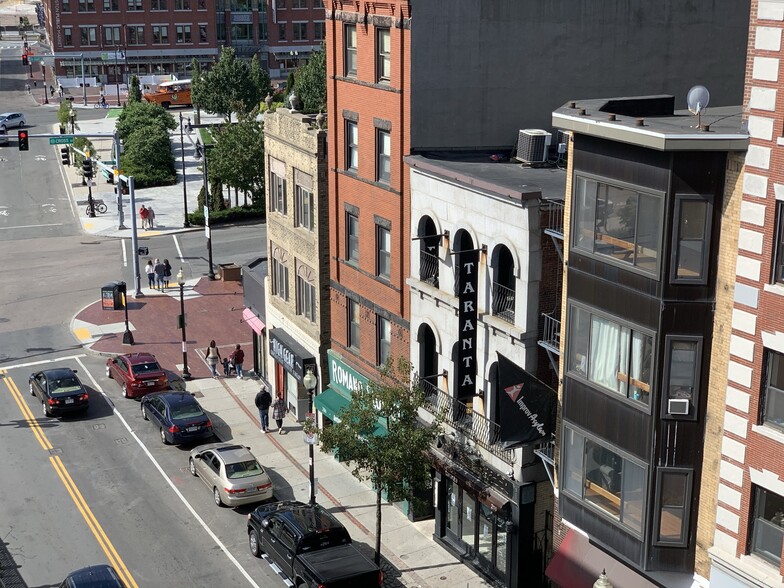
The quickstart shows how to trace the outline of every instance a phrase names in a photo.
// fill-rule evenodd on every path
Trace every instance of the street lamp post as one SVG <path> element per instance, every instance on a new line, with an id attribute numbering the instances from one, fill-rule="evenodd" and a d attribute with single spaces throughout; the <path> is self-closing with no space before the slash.
<path id="1" fill-rule="evenodd" d="M 115 47 L 115 72 L 114 70 L 116 83 L 117 103 L 118 108 L 121 106 L 120 97 L 120 79 L 118 75 L 118 53 L 119 47 Z"/>
<path id="2" fill-rule="evenodd" d="M 42 82 L 44 93 L 44 104 L 49 104 L 48 95 L 48 91 L 46 81 L 46 67 L 44 63 L 42 61 L 42 75 L 43 79 Z"/>
<path id="3" fill-rule="evenodd" d="M 305 375 L 303 378 L 303 383 L 308 393 L 308 414 L 306 418 L 311 419 L 315 419 L 313 412 L 313 397 L 315 389 L 317 385 L 317 377 L 314 375 L 312 367 L 308 367 Z M 310 489 L 309 504 L 313 505 L 316 503 L 315 494 L 314 450 L 314 443 L 309 443 L 309 475 Z"/>
<path id="4" fill-rule="evenodd" d="M 187 346 L 186 339 L 186 322 L 184 304 L 184 290 L 185 280 L 181 267 L 176 277 L 180 290 L 180 307 L 181 313 L 179 319 L 182 336 L 182 351 L 183 361 L 182 378 L 187 380 L 191 378 L 191 375 L 188 369 Z"/>
<path id="5" fill-rule="evenodd" d="M 206 144 L 202 145 L 200 150 L 197 143 L 197 155 L 201 152 L 203 159 L 203 185 L 205 201 L 205 229 L 207 241 L 209 270 L 208 273 L 208 279 L 215 280 L 215 274 L 213 268 L 213 258 L 211 238 L 211 229 L 209 225 L 210 199 L 208 184 L 208 174 L 207 170 L 208 160 L 207 153 L 208 147 Z"/>
<path id="6" fill-rule="evenodd" d="M 124 313 L 125 331 L 123 335 L 123 345 L 134 345 L 134 338 L 132 333 L 129 327 L 128 308 L 127 301 L 127 287 L 125 282 L 120 282 L 120 286 L 121 290 Z"/>
<path id="7" fill-rule="evenodd" d="M 87 104 L 87 99 L 86 84 L 84 66 L 84 53 L 80 54 L 81 66 L 82 93 L 83 95 L 83 105 L 86 106 Z"/>
<path id="8" fill-rule="evenodd" d="M 183 119 L 182 113 L 180 111 L 179 115 L 180 129 L 181 151 L 182 180 L 183 184 L 183 207 L 184 215 L 183 228 L 189 228 L 190 226 L 188 215 L 187 190 L 186 176 L 186 172 L 184 150 Z M 188 129 L 190 132 L 190 121 L 188 118 Z"/>

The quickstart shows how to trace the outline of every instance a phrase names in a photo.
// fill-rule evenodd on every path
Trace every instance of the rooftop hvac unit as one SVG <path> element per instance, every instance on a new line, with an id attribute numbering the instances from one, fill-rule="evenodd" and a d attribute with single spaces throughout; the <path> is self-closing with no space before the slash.
<path id="1" fill-rule="evenodd" d="M 517 146 L 516 159 L 525 163 L 542 163 L 547 161 L 548 155 L 548 149 L 551 143 L 552 136 L 551 133 L 538 129 L 525 129 L 519 131 Z"/>
<path id="2" fill-rule="evenodd" d="M 672 415 L 689 415 L 689 410 L 690 404 L 688 399 L 668 399 L 668 413 Z"/>
<path id="3" fill-rule="evenodd" d="M 569 133 L 559 130 L 556 135 L 556 150 L 559 157 L 565 159 L 568 153 L 568 146 L 570 135 Z"/>

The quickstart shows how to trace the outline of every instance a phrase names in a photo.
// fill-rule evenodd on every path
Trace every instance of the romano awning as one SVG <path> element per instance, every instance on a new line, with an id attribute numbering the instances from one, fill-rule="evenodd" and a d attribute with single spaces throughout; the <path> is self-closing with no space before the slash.
<path id="1" fill-rule="evenodd" d="M 574 530 L 569 530 L 558 550 L 551 560 L 546 570 L 547 577 L 563 588 L 592 588 L 601 573 L 605 571 L 609 580 L 615 588 L 656 588 L 655 584 L 600 549 L 590 544 L 588 539 Z"/>
<path id="2" fill-rule="evenodd" d="M 332 388 L 327 388 L 319 394 L 314 397 L 314 405 L 317 410 L 333 421 L 339 421 L 339 414 L 349 405 L 350 400 Z"/>

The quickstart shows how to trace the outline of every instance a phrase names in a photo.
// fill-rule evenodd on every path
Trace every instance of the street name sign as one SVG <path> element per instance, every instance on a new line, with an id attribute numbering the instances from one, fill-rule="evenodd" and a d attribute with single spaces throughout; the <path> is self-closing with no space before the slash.
<path id="1" fill-rule="evenodd" d="M 74 136 L 61 136 L 59 137 L 50 137 L 49 140 L 50 145 L 67 144 L 74 144 Z"/>

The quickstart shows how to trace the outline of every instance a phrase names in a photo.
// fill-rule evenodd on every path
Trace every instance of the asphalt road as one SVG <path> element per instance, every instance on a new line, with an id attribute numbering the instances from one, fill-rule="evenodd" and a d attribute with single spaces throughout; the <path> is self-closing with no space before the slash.
<path id="1" fill-rule="evenodd" d="M 217 509 L 207 488 L 187 473 L 187 449 L 163 446 L 152 427 L 141 419 L 138 402 L 122 399 L 117 384 L 105 378 L 103 359 L 85 354 L 69 330 L 70 319 L 81 308 L 99 298 L 100 285 L 120 278 L 132 283 L 129 241 L 97 238 L 82 234 L 65 190 L 58 160 L 47 144 L 32 142 L 30 152 L 19 152 L 14 140 L 0 150 L 0 257 L 4 271 L 0 286 L 0 409 L 0 539 L 0 579 L 13 587 L 58 586 L 68 571 L 94 563 L 112 563 L 136 586 L 284 586 L 267 565 L 249 556 L 245 532 L 245 510 Z M 39 403 L 28 392 L 27 377 L 34 371 L 56 366 L 74 367 L 90 390 L 91 406 L 86 415 L 64 419 L 44 418 Z M 0 110 L 23 110 L 32 129 L 56 121 L 56 109 L 36 106 L 23 89 L 26 78 L 19 59 L 20 48 L 0 49 Z M 207 274 L 206 247 L 202 231 L 142 240 L 153 257 L 169 258 L 176 271 L 181 265 L 187 277 Z M 246 263 L 266 254 L 266 230 L 262 224 L 213 230 L 214 261 Z"/>

